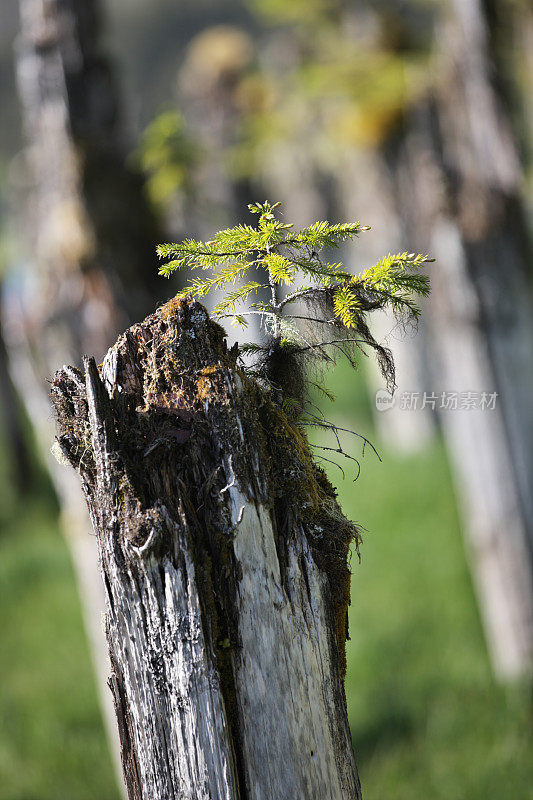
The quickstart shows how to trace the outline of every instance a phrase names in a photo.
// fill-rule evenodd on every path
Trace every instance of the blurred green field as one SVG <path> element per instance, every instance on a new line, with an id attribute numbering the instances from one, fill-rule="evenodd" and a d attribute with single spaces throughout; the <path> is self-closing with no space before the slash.
<path id="1" fill-rule="evenodd" d="M 407 459 L 397 457 L 381 446 L 382 464 L 367 450 L 358 482 L 352 484 L 349 475 L 338 490 L 345 513 L 365 526 L 361 566 L 353 559 L 353 592 L 348 649 L 347 699 L 356 757 L 366 800 L 489 800 L 533 800 L 532 702 L 526 687 L 502 690 L 492 680 L 465 559 L 448 467 L 440 443 L 427 452 Z M 0 655 L 0 800 L 111 800 L 118 797 L 99 713 L 70 561 L 56 523 L 56 507 L 44 480 L 37 484 L 30 501 L 16 505 L 3 467 L 0 471 L 0 621 L 3 640 Z M 333 380 L 340 394 L 335 412 L 367 435 L 371 426 L 360 378 L 339 371 Z"/>
<path id="2" fill-rule="evenodd" d="M 364 538 L 361 566 L 354 562 L 346 690 L 352 736 L 366 798 L 405 800 L 476 800 L 533 798 L 533 759 L 530 697 L 525 687 L 506 692 L 496 686 L 492 679 L 466 564 L 445 456 L 439 445 L 424 455 L 402 460 L 387 454 L 383 466 L 365 459 L 364 470 L 355 490 L 345 486 L 339 495 L 345 512 L 362 521 L 371 530 Z"/>
<path id="3" fill-rule="evenodd" d="M 0 787 L 0 800 L 114 800 L 118 797 L 99 710 L 71 563 L 57 524 L 57 508 L 50 491 L 43 480 L 37 483 L 30 499 L 25 499 L 17 506 L 2 480 L 3 496 L 0 500 Z"/>

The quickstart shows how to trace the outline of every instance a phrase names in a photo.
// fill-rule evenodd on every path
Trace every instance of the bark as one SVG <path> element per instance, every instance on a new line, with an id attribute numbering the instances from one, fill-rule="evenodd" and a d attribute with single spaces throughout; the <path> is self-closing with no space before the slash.
<path id="1" fill-rule="evenodd" d="M 99 4 L 94 0 L 19 0 L 21 30 L 16 45 L 16 65 L 26 138 L 25 205 L 20 224 L 21 239 L 30 253 L 28 275 L 18 280 L 6 309 L 6 342 L 9 352 L 10 370 L 36 432 L 36 438 L 47 463 L 60 500 L 67 539 L 75 567 L 85 619 L 102 697 L 108 697 L 105 681 L 108 670 L 100 621 L 103 599 L 89 517 L 77 482 L 61 473 L 49 453 L 54 431 L 49 398 L 49 377 L 60 363 L 80 364 L 83 352 L 92 352 L 101 357 L 131 314 L 145 313 L 150 292 L 150 278 L 156 271 L 146 269 L 159 236 L 143 197 L 140 181 L 126 169 L 120 130 L 117 98 L 112 73 L 100 49 Z M 114 728 L 112 703 L 103 707 L 110 729 Z"/>
<path id="2" fill-rule="evenodd" d="M 474 575 L 494 669 L 501 678 L 512 678 L 531 671 L 533 654 L 533 408 L 531 404 L 533 365 L 533 300 L 528 239 L 519 159 L 508 112 L 496 87 L 489 16 L 481 0 L 455 0 L 452 14 L 440 32 L 442 76 L 432 97 L 412 114 L 400 159 L 400 196 L 410 198 L 402 207 L 415 247 L 428 250 L 438 260 L 432 278 L 433 290 L 427 317 L 434 344 L 436 390 L 479 393 L 498 392 L 495 410 L 451 410 L 442 415 L 444 431 L 454 466 Z"/>
<path id="3" fill-rule="evenodd" d="M 85 361 L 85 374 L 67 367 L 56 373 L 51 389 L 58 419 L 58 447 L 79 474 L 97 537 L 106 594 L 106 630 L 112 666 L 111 682 L 121 738 L 124 773 L 130 798 L 242 798 L 267 800 L 321 797 L 342 800 L 361 797 L 350 737 L 343 684 L 350 578 L 347 559 L 350 542 L 358 537 L 357 529 L 343 517 L 325 475 L 313 462 L 305 439 L 263 390 L 236 368 L 234 348 L 227 350 L 223 331 L 197 302 L 172 301 L 118 338 L 98 371 L 92 358 Z"/>

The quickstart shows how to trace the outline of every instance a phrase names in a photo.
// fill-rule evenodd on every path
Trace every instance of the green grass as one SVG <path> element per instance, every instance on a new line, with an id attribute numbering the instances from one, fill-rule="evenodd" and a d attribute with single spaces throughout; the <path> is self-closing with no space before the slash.
<path id="1" fill-rule="evenodd" d="M 346 514 L 366 526 L 361 565 L 353 558 L 353 586 L 346 686 L 353 741 L 366 800 L 533 800 L 533 765 L 531 700 L 526 689 L 502 690 L 492 679 L 465 558 L 450 477 L 442 446 L 437 443 L 427 452 L 405 460 L 380 447 L 382 464 L 367 450 L 358 482 L 348 479 L 339 485 L 339 496 Z M 56 523 L 56 510 L 45 485 L 37 486 L 31 500 L 18 504 L 7 494 L 0 464 L 0 482 L 5 496 L 0 499 L 0 622 L 3 642 L 0 651 L 0 800 L 112 800 L 117 794 L 99 712 L 70 560 Z M 332 379 L 340 399 L 333 409 L 374 441 L 368 405 L 360 377 L 341 370 Z M 332 466 L 331 477 L 336 481 L 339 473 Z"/>
<path id="2" fill-rule="evenodd" d="M 100 715 L 71 564 L 67 550 L 58 528 L 56 506 L 47 487 L 42 482 L 34 488 L 31 499 L 26 499 L 16 507 L 12 494 L 5 490 L 0 502 L 0 729 L 0 800 L 117 800 L 118 796 Z"/>
<path id="3" fill-rule="evenodd" d="M 346 689 L 351 729 L 365 800 L 489 800 L 527 800 L 533 797 L 533 740 L 531 699 L 526 687 L 503 690 L 492 678 L 466 560 L 447 461 L 441 443 L 437 443 L 427 452 L 402 459 L 380 445 L 381 462 L 367 450 L 359 480 L 338 482 L 338 474 L 332 466 L 330 476 L 339 486 L 339 499 L 346 515 L 366 526 L 360 566 L 354 556 Z M 362 409 L 360 380 L 340 369 L 336 382 L 343 387 L 344 398 L 350 385 L 358 407 Z M 367 413 L 354 424 L 361 433 L 369 434 Z"/>

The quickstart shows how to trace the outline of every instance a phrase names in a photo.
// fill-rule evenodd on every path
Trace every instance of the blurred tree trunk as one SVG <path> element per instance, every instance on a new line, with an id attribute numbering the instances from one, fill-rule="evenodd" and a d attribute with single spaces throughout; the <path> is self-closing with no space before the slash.
<path id="1" fill-rule="evenodd" d="M 99 372 L 93 359 L 85 359 L 85 374 L 67 367 L 56 373 L 51 390 L 58 418 L 58 446 L 79 474 L 97 537 L 106 591 L 106 631 L 113 670 L 111 679 L 121 737 L 124 772 L 130 800 L 165 800 L 172 797 L 265 800 L 311 799 L 360 800 L 361 794 L 351 744 L 344 692 L 346 622 L 350 591 L 349 544 L 359 533 L 343 516 L 323 472 L 314 466 L 307 442 L 257 384 L 235 369 L 235 355 L 227 349 L 224 332 L 197 302 L 171 302 L 121 336 L 108 353 Z"/>
<path id="2" fill-rule="evenodd" d="M 393 352 L 397 387 L 392 404 L 385 409 L 376 407 L 376 392 L 384 389 L 383 378 L 374 359 L 368 361 L 367 381 L 376 429 L 381 437 L 392 448 L 405 454 L 425 449 L 435 436 L 435 423 L 429 407 L 422 407 L 421 399 L 425 390 L 429 390 L 424 358 L 427 340 L 424 323 L 416 330 L 403 326 L 388 311 L 373 315 L 371 326 L 376 339 Z M 383 241 L 386 240 L 389 253 L 407 250 L 405 227 L 403 223 L 401 206 L 396 202 L 394 169 L 388 164 L 384 153 L 380 148 L 362 150 L 353 147 L 343 160 L 343 169 L 337 180 L 342 216 L 348 219 L 362 219 L 372 229 L 355 242 L 346 245 L 353 274 L 379 261 L 383 255 Z M 420 399 L 415 410 L 407 413 L 401 408 L 400 399 L 403 392 L 416 393 Z"/>
<path id="3" fill-rule="evenodd" d="M 178 76 L 178 105 L 185 113 L 188 127 L 193 133 L 195 143 L 201 154 L 194 173 L 194 187 L 183 211 L 183 223 L 189 234 L 203 240 L 211 238 L 214 228 L 225 227 L 237 220 L 249 221 L 247 206 L 257 200 L 257 186 L 252 187 L 249 176 L 238 171 L 234 154 L 232 171 L 230 155 L 240 141 L 244 117 L 240 91 L 252 64 L 254 52 L 254 42 L 244 30 L 228 25 L 212 25 L 194 36 L 188 44 Z M 261 325 L 259 318 L 253 317 L 247 334 L 259 342 Z M 267 301 L 268 297 L 260 289 L 257 299 Z M 230 330 L 228 336 L 230 341 L 235 341 L 235 334 Z M 252 269 L 250 279 L 256 278 Z M 213 303 L 218 295 L 214 292 Z"/>
<path id="4" fill-rule="evenodd" d="M 220 156 L 236 146 L 242 121 L 242 110 L 239 106 L 238 89 L 251 64 L 254 48 L 251 38 L 243 30 L 227 25 L 215 25 L 205 29 L 192 38 L 187 47 L 177 80 L 179 107 L 184 110 L 189 128 L 193 132 L 195 145 L 200 148 L 201 158 L 196 166 L 192 196 L 184 209 L 185 227 L 203 239 L 211 237 L 214 226 L 220 227 L 246 213 L 246 205 L 254 201 L 248 181 L 244 177 L 231 174 L 228 159 Z"/>
<path id="5" fill-rule="evenodd" d="M 8 468 L 12 482 L 18 494 L 22 495 L 30 490 L 32 474 L 32 467 L 20 412 L 20 401 L 10 376 L 9 372 L 7 351 L 4 339 L 4 329 L 0 301 L 0 416 L 2 420 L 2 429 L 6 442 Z M 0 298 L 2 294 L 2 287 L 0 283 Z"/>
<path id="6" fill-rule="evenodd" d="M 531 671 L 533 648 L 533 403 L 533 305 L 531 263 L 519 158 L 507 107 L 496 83 L 492 30 L 495 16 L 481 0 L 455 0 L 435 40 L 440 44 L 439 69 L 447 78 L 439 81 L 431 99 L 413 112 L 400 156 L 399 183 L 403 211 L 415 247 L 428 250 L 438 261 L 432 275 L 433 291 L 427 316 L 431 328 L 436 359 L 435 379 L 441 392 L 459 391 L 458 408 L 441 413 L 444 430 L 454 466 L 471 556 L 472 568 L 494 669 L 502 678 L 512 678 Z M 482 392 L 498 394 L 493 410 L 479 408 Z M 475 393 L 477 409 L 468 408 L 468 392 Z"/>
<path id="7" fill-rule="evenodd" d="M 18 307 L 10 302 L 7 326 L 11 373 L 33 423 L 61 503 L 66 535 L 73 559 L 109 732 L 113 712 L 106 681 L 109 672 L 100 622 L 103 599 L 94 541 L 79 485 L 49 456 L 54 434 L 47 379 L 61 362 L 79 364 L 83 353 L 103 354 L 131 313 L 142 313 L 152 301 L 149 268 L 158 236 L 152 216 L 143 199 L 141 180 L 126 169 L 118 122 L 117 94 L 109 65 L 101 54 L 99 38 L 99 4 L 94 0 L 19 0 L 21 28 L 16 47 L 17 74 L 27 143 L 26 168 L 27 195 L 24 222 L 19 225 L 30 256 L 27 274 L 19 283 Z"/>

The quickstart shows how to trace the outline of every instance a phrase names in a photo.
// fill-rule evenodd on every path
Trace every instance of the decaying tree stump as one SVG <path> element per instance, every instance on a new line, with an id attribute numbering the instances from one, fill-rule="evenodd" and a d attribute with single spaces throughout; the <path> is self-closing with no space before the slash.
<path id="1" fill-rule="evenodd" d="M 97 536 L 107 600 L 106 629 L 112 667 L 111 683 L 121 739 L 124 773 L 130 798 L 242 798 L 270 800 L 300 798 L 342 800 L 361 797 L 348 726 L 344 690 L 346 621 L 350 582 L 347 560 L 350 541 L 359 539 L 356 527 L 342 516 L 332 487 L 313 461 L 304 437 L 261 388 L 237 369 L 235 352 L 226 348 L 224 333 L 199 303 L 173 300 L 119 337 L 98 369 L 93 359 L 85 359 L 85 374 L 66 366 L 56 374 L 51 389 L 58 419 L 58 445 L 79 474 Z"/>

